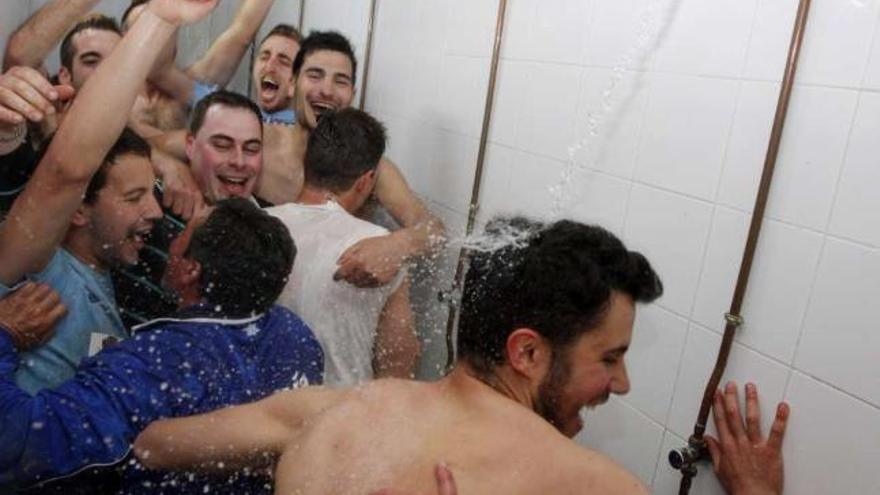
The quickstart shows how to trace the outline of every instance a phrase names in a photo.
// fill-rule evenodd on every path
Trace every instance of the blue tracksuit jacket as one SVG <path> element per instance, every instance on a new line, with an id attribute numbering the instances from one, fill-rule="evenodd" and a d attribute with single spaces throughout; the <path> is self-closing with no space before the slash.
<path id="1" fill-rule="evenodd" d="M 230 405 L 255 401 L 281 389 L 322 383 L 323 353 L 311 330 L 293 313 L 277 305 L 258 317 L 237 320 L 217 318 L 209 309 L 197 305 L 170 318 L 156 320 L 135 328 L 135 337 L 108 348 L 82 363 L 75 377 L 56 388 L 44 390 L 32 397 L 18 388 L 13 380 L 19 357 L 6 333 L 0 330 L 0 494 L 11 489 L 71 477 L 91 467 L 113 465 L 129 456 L 133 440 L 152 420 L 198 414 Z M 114 487 L 123 493 L 188 493 L 208 487 L 212 493 L 270 493 L 264 480 L 242 477 L 221 481 L 145 471 L 133 460 L 119 469 L 125 470 L 121 487 Z M 71 487 L 84 488 L 81 481 L 73 481 L 64 491 L 70 495 Z"/>

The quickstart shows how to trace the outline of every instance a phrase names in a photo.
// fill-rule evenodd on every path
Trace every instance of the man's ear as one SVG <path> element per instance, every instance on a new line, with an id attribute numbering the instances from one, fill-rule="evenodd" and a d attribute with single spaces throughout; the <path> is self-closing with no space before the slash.
<path id="1" fill-rule="evenodd" d="M 376 172 L 376 168 L 366 172 L 359 177 L 356 181 L 354 185 L 354 190 L 361 194 L 365 194 L 369 195 L 372 191 L 375 185 Z"/>
<path id="2" fill-rule="evenodd" d="M 87 205 L 81 204 L 74 213 L 71 219 L 71 225 L 78 227 L 84 227 L 90 224 L 91 220 Z"/>
<path id="3" fill-rule="evenodd" d="M 202 270 L 202 268 L 199 262 L 190 258 L 183 257 L 184 266 L 181 275 L 181 281 L 184 286 L 193 286 L 198 287 L 200 277 Z"/>
<path id="4" fill-rule="evenodd" d="M 512 369 L 518 373 L 532 379 L 539 380 L 546 374 L 552 362 L 552 349 L 548 342 L 537 332 L 530 328 L 518 328 L 508 336 L 505 347 L 507 360 Z"/>
<path id="5" fill-rule="evenodd" d="M 69 70 L 65 66 L 61 66 L 58 73 L 58 79 L 61 84 L 66 85 L 72 86 L 72 75 Z"/>
<path id="6" fill-rule="evenodd" d="M 191 132 L 187 132 L 185 140 L 185 152 L 187 157 L 187 161 L 192 164 L 192 160 L 194 141 L 194 136 Z"/>

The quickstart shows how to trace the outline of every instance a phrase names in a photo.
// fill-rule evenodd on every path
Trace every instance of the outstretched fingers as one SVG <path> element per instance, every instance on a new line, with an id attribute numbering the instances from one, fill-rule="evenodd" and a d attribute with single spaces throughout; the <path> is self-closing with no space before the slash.
<path id="1" fill-rule="evenodd" d="M 777 452 L 781 450 L 784 438 L 790 411 L 788 404 L 783 402 L 777 406 L 776 415 L 772 424 L 767 442 L 768 447 L 772 448 Z"/>

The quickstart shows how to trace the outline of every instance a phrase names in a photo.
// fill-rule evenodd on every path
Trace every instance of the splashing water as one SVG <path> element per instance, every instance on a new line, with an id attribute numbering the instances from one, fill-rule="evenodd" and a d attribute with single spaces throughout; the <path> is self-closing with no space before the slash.
<path id="1" fill-rule="evenodd" d="M 681 0 L 653 0 L 645 8 L 640 16 L 638 33 L 634 42 L 624 54 L 621 60 L 613 67 L 610 79 L 602 95 L 602 99 L 598 111 L 590 113 L 587 119 L 586 135 L 578 142 L 568 148 L 568 158 L 557 184 L 549 189 L 553 202 L 550 214 L 550 218 L 560 218 L 564 212 L 564 208 L 571 202 L 571 187 L 577 172 L 587 171 L 598 159 L 601 147 L 596 145 L 605 143 L 600 141 L 611 117 L 617 115 L 626 105 L 635 92 L 631 92 L 623 98 L 619 96 L 621 84 L 628 71 L 636 71 L 637 83 L 645 74 L 638 69 L 643 68 L 649 56 L 659 47 L 669 31 L 681 4 Z M 581 152 L 587 156 L 583 164 L 578 163 L 577 156 Z"/>
<path id="2" fill-rule="evenodd" d="M 620 96 L 622 83 L 628 72 L 641 69 L 649 57 L 665 38 L 680 6 L 682 0 L 650 0 L 640 14 L 636 39 L 624 53 L 620 61 L 613 67 L 610 79 L 603 91 L 599 108 L 587 116 L 585 136 L 567 149 L 568 159 L 560 175 L 559 181 L 549 189 L 553 201 L 549 218 L 557 219 L 562 217 L 572 198 L 571 188 L 577 173 L 587 171 L 598 158 L 604 134 L 609 122 L 626 106 L 634 95 L 633 91 Z M 481 252 L 489 252 L 511 245 L 522 245 L 531 233 L 510 227 L 500 232 L 490 235 L 472 233 L 468 236 L 450 239 L 447 244 Z M 577 156 L 585 155 L 584 163 L 579 163 Z M 643 77 L 643 72 L 637 72 L 637 79 Z"/>

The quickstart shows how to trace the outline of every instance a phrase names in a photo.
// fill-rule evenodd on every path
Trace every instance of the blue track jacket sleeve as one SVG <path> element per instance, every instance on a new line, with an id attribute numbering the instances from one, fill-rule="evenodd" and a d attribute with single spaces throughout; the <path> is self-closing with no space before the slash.
<path id="1" fill-rule="evenodd" d="M 116 345 L 83 363 L 75 377 L 55 389 L 42 390 L 33 397 L 19 389 L 14 382 L 14 373 L 19 361 L 11 339 L 0 329 L 0 487 L 28 485 L 74 474 L 87 467 L 114 464 L 126 456 L 135 437 L 149 422 L 167 415 L 174 402 L 172 391 L 179 392 L 177 400 L 199 400 L 205 390 L 192 373 L 180 372 L 186 363 L 181 352 L 149 353 L 151 343 L 147 339 L 133 338 Z"/>

